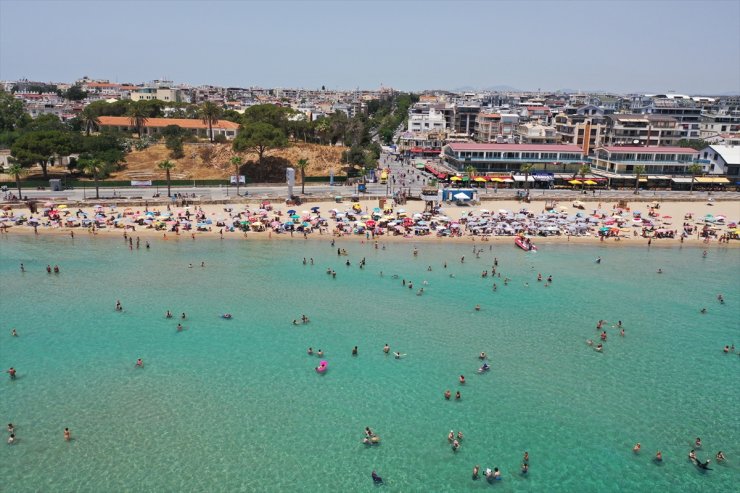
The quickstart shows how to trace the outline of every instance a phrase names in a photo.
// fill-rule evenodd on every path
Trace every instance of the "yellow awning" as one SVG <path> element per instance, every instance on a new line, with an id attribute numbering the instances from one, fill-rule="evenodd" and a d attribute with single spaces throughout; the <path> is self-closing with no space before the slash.
<path id="1" fill-rule="evenodd" d="M 583 183 L 579 180 L 574 179 L 567 182 L 573 185 L 579 185 Z"/>
<path id="2" fill-rule="evenodd" d="M 639 182 L 641 183 L 645 183 L 649 180 L 646 178 L 639 178 Z"/>
<path id="3" fill-rule="evenodd" d="M 452 181 L 461 181 L 462 179 L 462 178 L 458 176 L 454 176 L 449 179 Z"/>
<path id="4" fill-rule="evenodd" d="M 484 178 L 480 177 L 476 177 L 475 176 L 474 181 L 479 182 L 484 182 L 487 180 Z"/>
<path id="5" fill-rule="evenodd" d="M 592 180 L 586 180 L 584 183 L 584 184 L 589 185 L 595 185 L 598 183 Z"/>
<path id="6" fill-rule="evenodd" d="M 703 183 L 710 184 L 708 183 L 721 184 L 727 184 L 731 182 L 726 178 L 722 177 L 696 177 L 695 180 L 698 183 Z"/>
<path id="7" fill-rule="evenodd" d="M 489 180 L 493 182 L 503 183 L 504 181 L 504 180 L 500 178 L 494 177 Z"/>

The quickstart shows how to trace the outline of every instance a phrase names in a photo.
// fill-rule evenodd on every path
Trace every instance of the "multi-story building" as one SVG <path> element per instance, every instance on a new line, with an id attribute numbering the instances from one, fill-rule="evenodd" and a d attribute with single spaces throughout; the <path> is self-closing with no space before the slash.
<path id="1" fill-rule="evenodd" d="M 547 145 L 523 144 L 492 144 L 470 143 L 449 143 L 442 148 L 442 158 L 451 166 L 462 171 L 469 165 L 475 166 L 478 171 L 519 171 L 524 164 L 533 164 L 537 170 L 556 172 L 575 172 L 586 162 L 579 147 L 574 145 L 553 144 Z"/>
<path id="2" fill-rule="evenodd" d="M 525 123 L 520 123 L 517 129 L 517 139 L 519 143 L 526 144 L 556 144 L 561 140 L 554 127 L 544 125 L 537 123 L 527 122 Z"/>
<path id="3" fill-rule="evenodd" d="M 604 116 L 604 112 L 601 108 L 591 105 L 575 108 L 564 108 L 562 112 L 554 117 L 554 125 L 561 143 L 578 145 L 582 148 L 584 155 L 588 155 L 593 150 L 602 144 L 606 130 L 606 120 Z"/>
<path id="4" fill-rule="evenodd" d="M 699 124 L 700 134 L 700 138 L 705 140 L 719 135 L 736 133 L 740 132 L 740 109 L 734 111 L 704 114 L 701 116 L 701 120 Z"/>
<path id="5" fill-rule="evenodd" d="M 444 131 L 436 131 L 411 132 L 405 132 L 400 136 L 398 149 L 400 153 L 407 155 L 428 156 L 435 156 L 440 154 L 442 147 L 445 143 L 446 135 Z"/>
<path id="6" fill-rule="evenodd" d="M 595 171 L 603 171 L 617 175 L 629 174 L 634 175 L 636 166 L 644 166 L 646 175 L 687 174 L 689 166 L 698 162 L 698 151 L 691 148 L 680 147 L 636 146 L 602 146 L 597 149 L 595 155 L 592 159 L 591 168 Z"/>
<path id="7" fill-rule="evenodd" d="M 737 184 L 740 179 L 740 146 L 728 145 L 711 145 L 699 151 L 699 159 L 706 172 L 713 174 L 726 175 L 733 183 Z"/>
<path id="8" fill-rule="evenodd" d="M 480 113 L 476 120 L 474 135 L 474 139 L 478 142 L 488 143 L 490 142 L 505 143 L 514 143 L 519 122 L 519 115 L 510 113 Z"/>
<path id="9" fill-rule="evenodd" d="M 481 109 L 480 103 L 474 102 L 461 102 L 454 105 L 454 128 L 455 132 L 471 136 L 474 134 L 476 121 Z"/>
<path id="10" fill-rule="evenodd" d="M 413 113 L 409 115 L 408 122 L 408 132 L 414 132 L 429 131 L 433 130 L 438 131 L 444 131 L 447 127 L 447 123 L 444 114 L 438 111 L 434 107 L 430 107 L 426 113 Z"/>
<path id="11" fill-rule="evenodd" d="M 182 102 L 183 99 L 181 90 L 173 88 L 153 87 L 140 87 L 131 91 L 130 96 L 132 101 L 158 100 L 166 102 Z"/>
<path id="12" fill-rule="evenodd" d="M 606 128 L 603 143 L 608 146 L 617 146 L 621 145 L 632 146 L 675 146 L 684 136 L 684 131 L 679 126 L 678 122 L 674 117 L 668 116 L 648 114 L 617 114 L 613 115 L 606 115 Z"/>
<path id="13" fill-rule="evenodd" d="M 683 130 L 682 138 L 689 139 L 699 139 L 700 135 L 701 107 L 697 105 L 693 99 L 683 96 L 671 95 L 675 97 L 655 97 L 650 105 L 644 111 L 649 115 L 658 115 L 676 118 L 679 128 Z"/>

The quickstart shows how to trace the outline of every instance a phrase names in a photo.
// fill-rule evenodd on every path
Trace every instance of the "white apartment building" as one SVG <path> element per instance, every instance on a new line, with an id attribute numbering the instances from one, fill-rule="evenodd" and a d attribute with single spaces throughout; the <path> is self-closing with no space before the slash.
<path id="1" fill-rule="evenodd" d="M 409 132 L 436 131 L 443 131 L 447 129 L 447 124 L 444 114 L 434 108 L 429 108 L 429 113 L 415 113 L 409 115 L 407 129 Z"/>
<path id="2" fill-rule="evenodd" d="M 142 87 L 131 91 L 131 100 L 135 101 L 158 100 L 168 102 L 182 102 L 182 92 L 180 89 L 166 88 Z"/>
<path id="3" fill-rule="evenodd" d="M 734 182 L 740 181 L 740 146 L 728 145 L 711 145 L 699 151 L 699 156 L 700 162 L 706 171 L 712 174 L 726 175 Z"/>

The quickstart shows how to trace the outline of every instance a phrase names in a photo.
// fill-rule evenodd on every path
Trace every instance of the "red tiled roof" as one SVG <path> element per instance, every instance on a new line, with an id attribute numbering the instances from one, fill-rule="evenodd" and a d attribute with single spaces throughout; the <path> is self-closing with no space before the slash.
<path id="1" fill-rule="evenodd" d="M 197 119 L 154 118 L 148 118 L 145 123 L 144 127 L 165 127 L 171 125 L 176 125 L 182 128 L 195 129 L 207 129 L 208 125 L 201 120 Z M 101 126 L 132 126 L 130 118 L 123 116 L 119 117 L 111 116 L 100 116 L 99 121 Z M 237 123 L 225 120 L 220 120 L 212 127 L 218 129 L 236 130 L 239 126 Z"/>
<path id="2" fill-rule="evenodd" d="M 454 151 L 500 151 L 505 152 L 509 151 L 540 152 L 558 152 L 583 153 L 580 146 L 568 144 L 501 144 L 451 143 L 446 145 Z"/>
<path id="3" fill-rule="evenodd" d="M 599 148 L 599 149 L 603 149 L 609 152 L 627 152 L 650 153 L 669 153 L 692 154 L 698 154 L 699 151 L 693 149 L 693 148 L 670 146 L 608 146 Z"/>

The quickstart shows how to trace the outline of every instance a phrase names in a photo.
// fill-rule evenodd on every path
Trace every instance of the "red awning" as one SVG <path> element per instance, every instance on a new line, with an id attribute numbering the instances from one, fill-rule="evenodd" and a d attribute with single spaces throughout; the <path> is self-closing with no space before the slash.
<path id="1" fill-rule="evenodd" d="M 423 151 L 423 149 L 419 147 L 412 147 L 410 150 L 411 153 L 422 153 Z"/>

